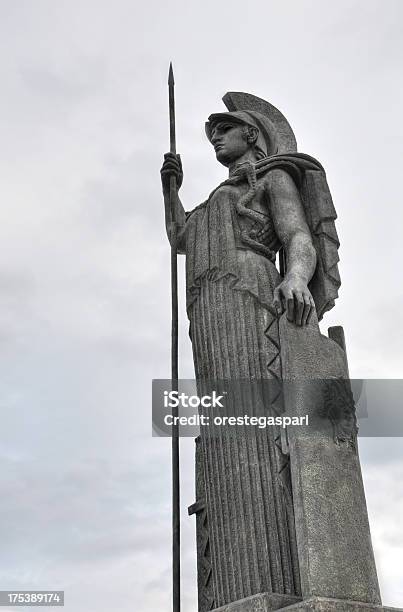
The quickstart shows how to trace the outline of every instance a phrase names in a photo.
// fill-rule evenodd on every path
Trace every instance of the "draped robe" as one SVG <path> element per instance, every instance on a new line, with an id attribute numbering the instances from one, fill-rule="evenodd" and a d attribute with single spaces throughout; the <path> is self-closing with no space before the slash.
<path id="1" fill-rule="evenodd" d="M 315 188 L 310 191 L 311 197 L 326 195 L 328 190 L 323 169 L 315 160 L 301 154 L 268 158 L 254 167 L 244 167 L 213 191 L 208 200 L 189 213 L 180 236 L 180 247 L 186 255 L 187 306 L 196 377 L 201 394 L 204 380 L 272 380 L 269 390 L 262 394 L 253 385 L 225 409 L 231 415 L 251 414 L 272 416 L 282 413 L 282 397 L 280 383 L 282 379 L 278 318 L 272 305 L 274 288 L 282 281 L 274 261 L 281 245 L 276 234 L 267 187 L 267 175 L 271 168 L 280 166 L 292 176 L 299 188 L 313 177 Z M 234 432 L 223 426 L 202 429 L 200 443 L 202 495 L 205 506 L 205 540 L 199 565 L 206 566 L 201 586 L 199 577 L 199 607 L 203 612 L 260 592 L 296 595 L 301 593 L 288 456 L 284 450 L 279 429 L 272 427 L 264 429 L 236 427 Z M 335 217 L 330 199 L 316 221 L 323 238 Z M 326 261 L 332 260 L 329 269 L 334 271 L 334 235 L 327 258 L 318 270 L 327 274 Z M 324 291 L 324 308 L 330 292 Z"/>

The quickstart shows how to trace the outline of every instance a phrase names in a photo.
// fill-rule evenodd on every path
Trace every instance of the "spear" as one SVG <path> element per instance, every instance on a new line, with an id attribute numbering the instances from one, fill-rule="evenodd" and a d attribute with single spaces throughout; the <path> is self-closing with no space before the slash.
<path id="1" fill-rule="evenodd" d="M 180 495 L 179 472 L 179 434 L 178 425 L 173 418 L 172 433 L 172 553 L 173 561 L 172 565 L 173 571 L 172 575 L 173 585 L 173 612 L 180 612 Z M 171 339 L 171 384 L 172 390 L 178 390 L 178 298 L 177 275 L 177 232 L 176 211 L 177 191 L 176 176 L 170 175 L 170 195 L 171 229 L 170 239 L 171 247 L 171 302 L 172 316 Z M 168 80 L 169 100 L 170 144 L 170 152 L 176 155 L 175 111 L 174 88 L 174 80 L 172 63 L 170 63 Z M 178 409 L 174 407 L 173 412 L 174 417 L 178 415 Z"/>

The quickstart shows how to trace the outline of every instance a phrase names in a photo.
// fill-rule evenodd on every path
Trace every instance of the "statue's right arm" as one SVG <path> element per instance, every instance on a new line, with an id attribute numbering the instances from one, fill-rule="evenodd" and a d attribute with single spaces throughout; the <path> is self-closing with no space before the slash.
<path id="1" fill-rule="evenodd" d="M 182 184 L 183 178 L 183 171 L 180 156 L 172 153 L 166 153 L 164 156 L 164 162 L 161 171 L 161 178 L 165 210 L 165 221 L 167 234 L 169 241 L 171 238 L 172 222 L 171 205 L 170 182 L 171 176 L 175 176 L 177 189 L 175 193 L 176 217 L 178 236 L 178 250 L 182 252 L 181 243 L 183 238 L 182 236 L 185 224 L 186 217 L 184 209 L 178 194 L 178 191 Z"/>

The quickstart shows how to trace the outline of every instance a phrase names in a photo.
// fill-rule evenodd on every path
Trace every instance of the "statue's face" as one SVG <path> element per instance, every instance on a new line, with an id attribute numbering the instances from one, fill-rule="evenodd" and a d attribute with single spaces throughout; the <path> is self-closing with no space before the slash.
<path id="1" fill-rule="evenodd" d="M 223 121 L 215 124 L 211 132 L 211 142 L 215 151 L 217 160 L 224 165 L 227 166 L 234 162 L 247 152 L 251 145 L 248 141 L 247 134 L 243 125 L 233 122 L 227 122 Z"/>

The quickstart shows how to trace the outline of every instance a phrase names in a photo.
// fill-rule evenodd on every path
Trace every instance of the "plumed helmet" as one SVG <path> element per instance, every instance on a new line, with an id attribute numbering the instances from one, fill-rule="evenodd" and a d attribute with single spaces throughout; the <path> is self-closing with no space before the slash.
<path id="1" fill-rule="evenodd" d="M 295 136 L 291 127 L 284 115 L 275 106 L 263 99 L 248 93 L 242 92 L 228 92 L 223 96 L 223 101 L 228 110 L 232 113 L 241 111 L 246 112 L 257 120 L 260 124 L 264 133 L 264 138 L 269 144 L 267 152 L 268 155 L 293 153 L 297 152 L 297 144 Z"/>

